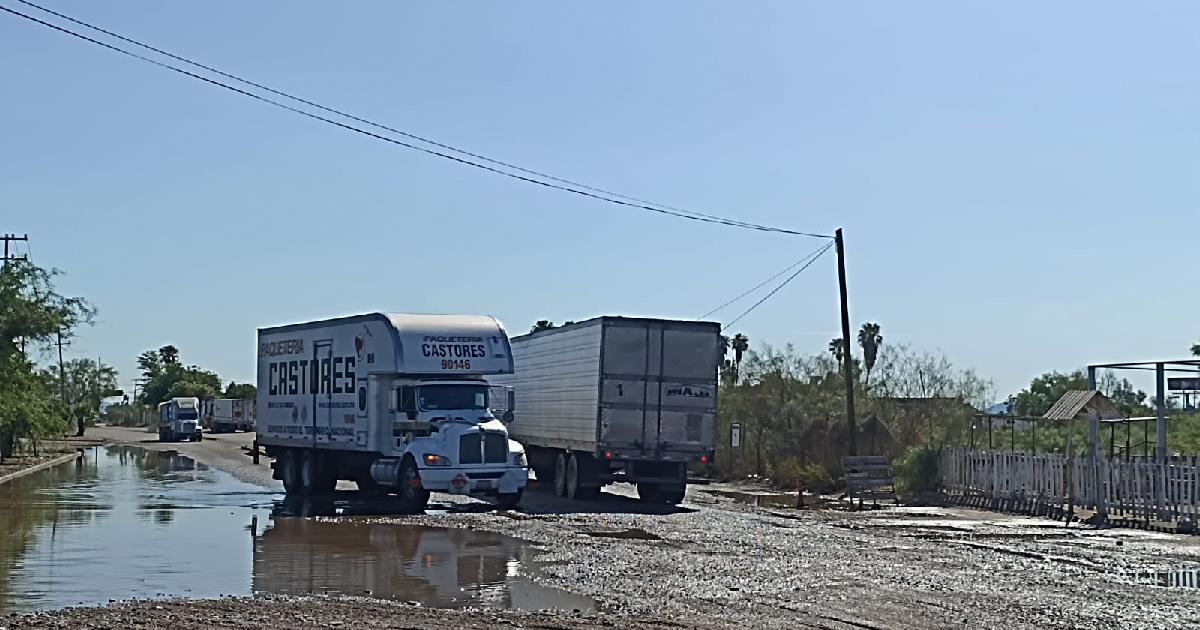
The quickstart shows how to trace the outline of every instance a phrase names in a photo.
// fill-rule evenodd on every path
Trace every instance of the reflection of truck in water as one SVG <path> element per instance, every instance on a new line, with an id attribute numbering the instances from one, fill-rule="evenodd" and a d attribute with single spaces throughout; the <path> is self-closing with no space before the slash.
<path id="1" fill-rule="evenodd" d="M 211 433 L 218 433 L 233 432 L 240 430 L 249 432 L 254 430 L 255 406 L 255 400 L 229 399 L 215 399 L 202 402 L 205 413 L 203 415 Z"/>
<path id="2" fill-rule="evenodd" d="M 259 330 L 258 365 L 257 439 L 274 461 L 274 477 L 283 481 L 288 495 L 330 495 L 338 480 L 354 480 L 362 490 L 396 492 L 407 510 L 424 509 L 431 491 L 494 497 L 504 507 L 517 505 L 529 478 L 523 446 L 509 439 L 506 423 L 512 417 L 493 415 L 487 377 L 513 371 L 508 336 L 500 323 L 489 316 L 407 315 L 374 313 Z"/>
<path id="3" fill-rule="evenodd" d="M 254 540 L 252 589 L 256 593 L 284 594 L 333 593 L 401 599 L 439 607 L 483 606 L 501 608 L 588 610 L 594 606 L 592 600 L 538 585 L 521 573 L 529 569 L 529 553 L 519 540 L 501 535 L 456 528 L 450 529 L 363 522 L 351 520 L 327 521 L 297 518 L 275 518 L 272 526 Z"/>
<path id="4" fill-rule="evenodd" d="M 720 324 L 708 322 L 614 317 L 602 317 L 511 339 L 516 372 L 492 379 L 514 388 L 519 411 L 510 433 L 527 448 L 529 461 L 540 480 L 553 479 L 556 493 L 574 499 L 594 498 L 603 485 L 616 482 L 634 483 L 642 500 L 676 504 L 685 496 L 688 463 L 706 464 L 712 461 L 715 450 L 717 375 L 720 359 Z"/>
<path id="5" fill-rule="evenodd" d="M 200 402 L 198 398 L 192 397 L 181 397 L 171 399 L 158 405 L 159 421 L 159 441 L 166 442 L 185 440 L 200 441 L 202 437 L 202 431 L 200 423 Z"/>

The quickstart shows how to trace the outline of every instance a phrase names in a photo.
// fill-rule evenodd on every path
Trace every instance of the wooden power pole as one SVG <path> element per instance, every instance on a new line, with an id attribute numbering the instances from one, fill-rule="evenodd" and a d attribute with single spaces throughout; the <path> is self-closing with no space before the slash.
<path id="1" fill-rule="evenodd" d="M 855 412 L 853 368 L 851 357 L 851 340 L 845 260 L 845 252 L 842 228 L 838 228 L 835 233 L 835 238 L 839 281 L 841 322 L 843 345 L 843 363 L 846 394 L 846 404 L 848 439 L 848 455 L 857 456 L 857 432 Z"/>

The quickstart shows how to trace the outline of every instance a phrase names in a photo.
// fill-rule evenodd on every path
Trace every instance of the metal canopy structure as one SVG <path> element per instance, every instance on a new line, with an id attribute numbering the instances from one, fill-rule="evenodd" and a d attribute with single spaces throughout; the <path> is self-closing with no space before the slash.
<path id="1" fill-rule="evenodd" d="M 1184 373 L 1200 376 L 1200 358 L 1186 358 L 1188 359 L 1094 364 L 1089 365 L 1087 371 L 1089 391 L 1097 388 L 1097 374 L 1100 369 L 1155 371 L 1155 393 L 1156 425 L 1157 446 L 1154 459 L 1165 475 L 1167 456 L 1166 438 L 1167 434 L 1166 407 L 1166 373 Z M 1165 479 L 1156 491 L 1160 513 L 1165 509 L 1165 500 L 1164 493 Z"/>

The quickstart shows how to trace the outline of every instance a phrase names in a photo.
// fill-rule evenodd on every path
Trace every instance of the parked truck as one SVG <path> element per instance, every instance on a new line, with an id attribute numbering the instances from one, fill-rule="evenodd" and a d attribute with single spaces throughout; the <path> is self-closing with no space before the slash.
<path id="1" fill-rule="evenodd" d="M 254 430 L 255 414 L 255 401 L 251 399 L 216 399 L 204 401 L 203 406 L 206 411 L 204 415 L 211 433 L 217 433 L 234 432 L 240 430 L 249 432 Z"/>
<path id="2" fill-rule="evenodd" d="M 339 480 L 354 480 L 362 491 L 396 493 L 408 510 L 423 510 L 432 491 L 493 497 L 504 507 L 518 505 L 529 476 L 523 446 L 509 437 L 506 425 L 513 420 L 511 401 L 505 401 L 506 413 L 497 418 L 491 408 L 489 376 L 512 373 L 513 365 L 509 339 L 502 325 L 492 317 L 455 315 L 370 314 L 260 329 L 258 336 L 257 441 L 274 460 L 274 478 L 282 480 L 288 495 L 328 495 Z"/>
<path id="3" fill-rule="evenodd" d="M 158 404 L 159 420 L 159 442 L 170 442 L 184 440 L 198 441 L 202 440 L 202 431 L 200 423 L 200 399 L 193 397 L 178 397 Z"/>
<path id="4" fill-rule="evenodd" d="M 642 500 L 675 504 L 684 499 L 690 463 L 708 464 L 714 458 L 717 378 L 721 356 L 719 323 L 606 316 L 511 339 L 516 372 L 494 380 L 514 388 L 521 412 L 510 433 L 525 445 L 530 463 L 539 480 L 553 480 L 554 490 L 560 496 L 582 499 L 595 497 L 604 485 L 617 482 L 634 483 Z"/>

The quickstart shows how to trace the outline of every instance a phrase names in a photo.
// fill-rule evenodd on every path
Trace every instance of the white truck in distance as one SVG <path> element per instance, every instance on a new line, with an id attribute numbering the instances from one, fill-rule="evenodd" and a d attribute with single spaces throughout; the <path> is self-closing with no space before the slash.
<path id="1" fill-rule="evenodd" d="M 454 315 L 370 314 L 260 329 L 258 336 L 257 442 L 274 458 L 274 477 L 283 481 L 288 495 L 328 495 L 339 480 L 354 480 L 361 490 L 394 492 L 411 511 L 424 509 L 431 491 L 494 497 L 503 507 L 517 506 L 529 477 L 523 446 L 509 438 L 506 423 L 512 421 L 511 403 L 501 419 L 491 412 L 488 376 L 512 373 L 512 356 L 508 337 L 501 323 L 491 317 Z"/>
<path id="2" fill-rule="evenodd" d="M 171 399 L 158 405 L 159 421 L 159 442 L 170 442 L 183 440 L 202 441 L 202 431 L 200 423 L 200 399 L 193 397 L 181 397 Z"/>
<path id="3" fill-rule="evenodd" d="M 249 432 L 254 430 L 255 414 L 255 400 L 251 399 L 216 399 L 203 402 L 206 411 L 205 415 L 208 423 L 209 432 L 216 433 L 234 432 L 238 430 Z"/>

